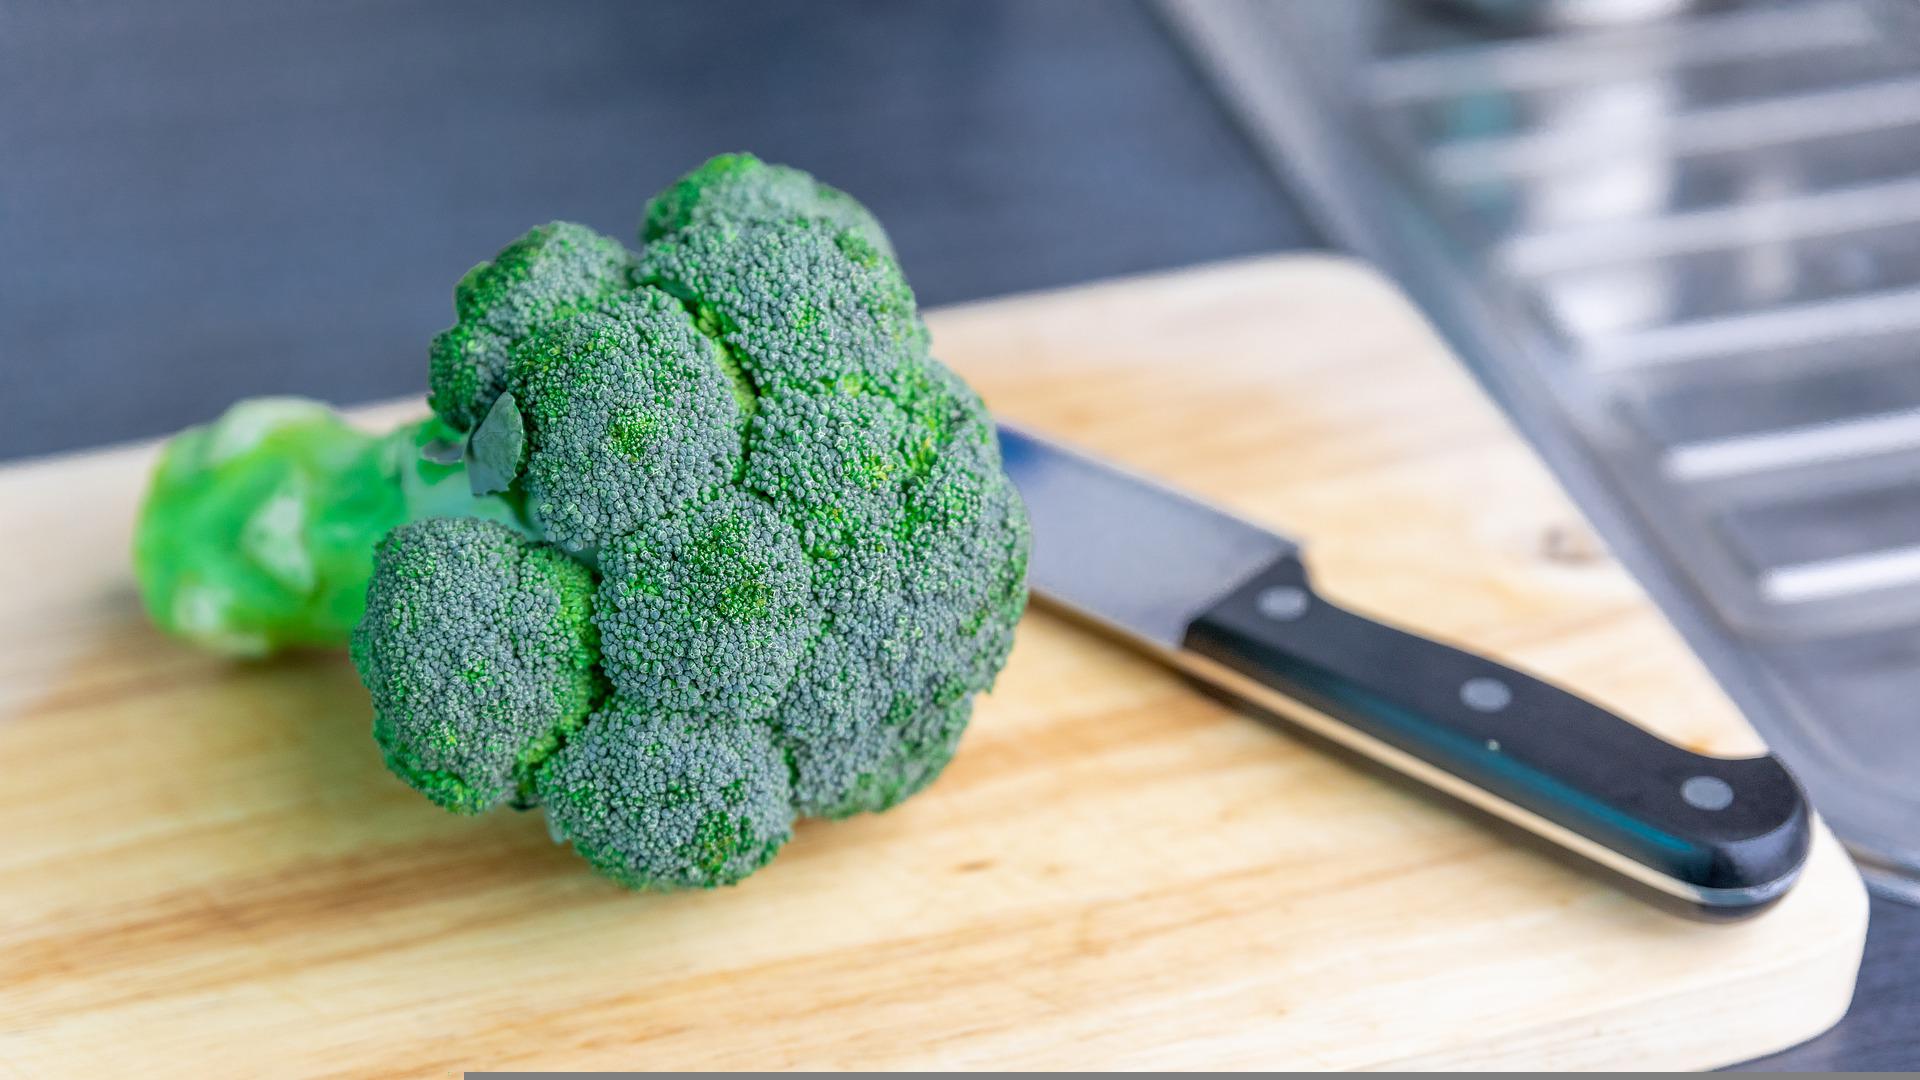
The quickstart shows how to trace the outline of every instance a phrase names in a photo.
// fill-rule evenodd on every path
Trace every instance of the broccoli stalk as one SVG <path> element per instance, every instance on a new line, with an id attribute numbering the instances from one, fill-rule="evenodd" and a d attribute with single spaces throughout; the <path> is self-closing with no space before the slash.
<path id="1" fill-rule="evenodd" d="M 433 449 L 457 435 L 437 418 L 406 423 L 384 436 L 364 433 L 322 403 L 299 398 L 257 398 L 236 403 L 215 421 L 177 434 L 162 450 L 134 529 L 134 564 L 143 602 L 155 624 L 213 652 L 252 658 L 294 646 L 340 647 L 362 616 L 376 541 L 407 521 L 450 515 L 516 523 L 516 511 L 506 499 L 475 496 L 461 467 L 432 461 Z"/>
<path id="2" fill-rule="evenodd" d="M 430 349 L 431 403 L 445 431 L 463 433 L 467 504 L 425 518 L 402 498 L 362 514 L 353 542 L 377 549 L 351 653 L 374 702 L 376 738 L 394 773 L 440 805 L 460 813 L 541 805 L 553 831 L 611 879 L 639 888 L 707 887 L 735 882 L 773 858 L 798 816 L 837 817 L 889 808 L 933 781 L 954 753 L 977 694 L 993 685 L 1025 603 L 1027 517 L 1000 464 L 991 422 L 977 395 L 928 353 L 928 337 L 883 230 L 855 200 L 797 171 L 730 154 L 695 169 L 647 206 L 637 255 L 575 224 L 538 227 L 460 281 L 455 322 Z M 352 606 L 344 602 L 304 640 L 328 640 Z"/>

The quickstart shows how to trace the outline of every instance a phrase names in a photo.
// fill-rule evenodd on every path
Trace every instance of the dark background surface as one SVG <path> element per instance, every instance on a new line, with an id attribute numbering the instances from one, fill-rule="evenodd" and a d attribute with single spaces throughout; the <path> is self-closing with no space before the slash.
<path id="1" fill-rule="evenodd" d="M 164 3 L 0 4 L 0 252 L 1 458 L 165 433 L 211 416 L 237 395 L 297 392 L 346 403 L 421 391 L 427 339 L 452 319 L 451 288 L 461 273 L 536 223 L 566 217 L 630 240 L 646 196 L 714 152 L 741 149 L 812 170 L 863 199 L 888 226 L 922 302 L 937 304 L 1309 243 L 1305 226 L 1142 7 L 1096 0 L 972 3 L 315 2 L 251 4 L 174 0 Z"/>
<path id="2" fill-rule="evenodd" d="M 537 222 L 566 217 L 629 239 L 645 196 L 711 153 L 739 148 L 810 169 L 865 200 L 888 226 L 923 303 L 940 304 L 1319 242 L 1147 9 L 1121 0 L 973 0 L 969 2 L 557 2 L 39 3 L 0 2 L 0 401 L 0 460 L 165 433 L 210 417 L 239 395 L 294 392 L 347 403 L 421 392 L 427 338 L 451 320 L 451 286 L 463 271 Z M 1920 910 L 1877 900 L 1854 1012 L 1832 1034 L 1756 1065 L 1789 1069 L 1920 1068 Z"/>

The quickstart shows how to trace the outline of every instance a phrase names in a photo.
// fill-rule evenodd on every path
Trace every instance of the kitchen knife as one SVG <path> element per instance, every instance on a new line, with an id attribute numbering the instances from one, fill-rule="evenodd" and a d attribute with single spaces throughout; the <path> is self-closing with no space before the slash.
<path id="1" fill-rule="evenodd" d="M 1006 469 L 1028 505 L 1034 536 L 1029 582 L 1041 599 L 1144 648 L 1200 680 L 1522 829 L 1631 883 L 1636 891 L 1712 917 L 1737 917 L 1761 911 L 1792 886 L 1810 843 L 1810 812 L 1797 783 L 1774 757 L 1718 758 L 1688 751 L 1539 678 L 1341 608 L 1316 592 L 1297 543 L 1153 483 L 1002 424 L 1000 442 Z"/>

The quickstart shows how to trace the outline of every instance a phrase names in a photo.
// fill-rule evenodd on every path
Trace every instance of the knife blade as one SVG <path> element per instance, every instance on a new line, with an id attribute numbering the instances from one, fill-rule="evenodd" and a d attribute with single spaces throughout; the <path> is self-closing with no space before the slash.
<path id="1" fill-rule="evenodd" d="M 1142 648 L 1218 690 L 1298 725 L 1426 787 L 1466 803 L 1604 871 L 1642 895 L 1713 918 L 1738 918 L 1763 910 L 1792 887 L 1811 844 L 1811 813 L 1797 782 L 1775 757 L 1721 758 L 1692 752 L 1538 677 L 1338 606 L 1314 589 L 1301 544 L 1166 487 L 1003 424 L 998 431 L 1004 466 L 1027 504 L 1033 530 L 1029 583 L 1041 600 Z"/>

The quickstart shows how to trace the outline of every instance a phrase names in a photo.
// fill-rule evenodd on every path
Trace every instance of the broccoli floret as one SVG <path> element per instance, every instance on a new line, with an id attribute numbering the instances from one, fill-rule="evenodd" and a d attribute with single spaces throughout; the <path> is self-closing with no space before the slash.
<path id="1" fill-rule="evenodd" d="M 460 813 L 479 813 L 530 789 L 531 773 L 588 714 L 601 694 L 598 641 L 593 616 L 593 571 L 550 545 L 533 542 L 503 525 L 475 519 L 434 518 L 397 528 L 379 543 L 365 616 L 352 636 L 352 655 L 374 700 L 374 733 L 392 771 L 438 804 Z"/>
<path id="2" fill-rule="evenodd" d="M 999 469 L 997 446 L 983 418 L 966 423 L 933 461 L 930 473 L 907 484 L 897 540 L 878 551 L 857 548 L 851 557 L 816 563 L 816 597 L 832 619 L 829 628 L 802 666 L 791 694 L 774 720 L 794 753 L 796 800 L 803 815 L 832 817 L 887 809 L 931 781 L 953 754 L 974 694 L 990 687 L 1012 644 L 1012 629 L 1025 608 L 1024 572 L 1030 534 L 1023 506 Z"/>
<path id="3" fill-rule="evenodd" d="M 187 429 L 164 446 L 135 526 L 134 564 L 143 602 L 155 624 L 214 652 L 252 658 L 293 646 L 340 646 L 362 614 L 375 543 L 394 526 L 437 513 L 514 521 L 513 511 L 503 500 L 474 497 L 459 469 L 422 459 L 421 449 L 453 434 L 436 419 L 407 424 L 382 438 L 355 429 L 323 403 L 297 398 L 258 398 L 237 403 L 210 424 Z"/>
<path id="4" fill-rule="evenodd" d="M 903 393 L 926 362 L 926 332 L 918 317 L 911 292 L 896 264 L 858 233 L 818 221 L 752 222 L 729 219 L 710 225 L 697 224 L 654 241 L 642 253 L 634 274 L 637 282 L 658 287 L 690 304 L 702 329 L 716 336 L 759 394 L 781 384 L 819 393 Z"/>
<path id="5" fill-rule="evenodd" d="M 818 221 L 840 229 L 853 230 L 879 251 L 892 258 L 891 242 L 876 219 L 860 202 L 798 169 L 765 163 L 750 153 L 720 154 L 680 179 L 648 203 L 641 226 L 641 245 L 693 226 L 733 222 L 756 223 L 792 221 Z"/>
<path id="6" fill-rule="evenodd" d="M 734 882 L 770 860 L 799 816 L 837 817 L 889 808 L 934 780 L 955 753 L 977 696 L 993 685 L 1024 607 L 1028 530 L 1023 506 L 1001 467 L 991 421 L 977 395 L 932 356 L 913 296 L 878 225 L 857 202 L 797 171 L 730 154 L 703 165 L 648 205 L 638 256 L 576 225 L 537 228 L 461 282 L 456 326 L 435 340 L 431 376 L 438 421 L 385 452 L 414 462 L 395 509 L 361 508 L 376 536 L 431 503 L 449 515 L 395 528 L 361 573 L 373 575 L 351 652 L 375 703 L 375 735 L 393 772 L 443 806 L 471 814 L 504 803 L 545 808 L 553 832 L 614 880 L 640 888 L 706 887 Z M 497 506 L 517 529 L 475 519 Z"/>
<path id="7" fill-rule="evenodd" d="M 671 889 L 732 884 L 767 863 L 790 837 L 793 817 L 787 765 L 768 727 L 758 723 L 690 716 L 638 706 L 617 698 L 539 769 L 537 785 L 552 831 L 603 873 L 630 888 Z"/>
<path id="8" fill-rule="evenodd" d="M 574 223 L 555 222 L 535 228 L 500 252 L 494 260 L 477 265 L 462 278 L 455 289 L 456 324 L 434 337 L 429 354 L 429 404 L 448 424 L 464 432 L 477 425 L 507 386 L 511 348 L 547 322 L 575 312 L 602 309 L 628 291 L 627 273 L 632 257 L 619 242 Z"/>
<path id="9" fill-rule="evenodd" d="M 954 679 L 972 690 L 984 689 L 998 672 L 1012 644 L 1012 630 L 1027 604 L 1025 578 L 1031 533 L 1025 507 L 1001 470 L 998 442 L 984 413 L 961 427 L 908 500 L 906 546 L 914 552 L 918 570 L 908 581 L 907 604 L 922 638 L 939 642 L 932 678 L 941 686 Z"/>
<path id="10" fill-rule="evenodd" d="M 742 464 L 741 412 L 731 384 L 716 358 L 717 347 L 698 332 L 682 305 L 656 290 L 645 289 L 616 306 L 610 314 L 578 314 L 550 324 L 524 343 L 514 356 L 513 384 L 531 435 L 524 482 L 531 510 L 547 537 L 574 551 L 590 551 L 647 523 L 680 511 L 729 482 Z"/>
<path id="11" fill-rule="evenodd" d="M 877 396 L 818 395 L 781 386 L 763 395 L 748 436 L 751 451 L 741 482 L 744 487 L 768 500 L 798 527 L 807 555 L 835 564 L 855 549 L 887 549 L 887 565 L 899 565 L 894 525 L 903 519 L 906 488 L 911 469 L 904 452 L 912 433 L 909 416 L 889 398 Z"/>
<path id="12" fill-rule="evenodd" d="M 597 619 L 605 646 L 605 672 L 619 692 L 642 708 L 757 720 L 772 711 L 789 682 L 820 617 L 810 601 L 807 563 L 795 530 L 762 501 L 731 491 L 706 504 L 651 522 L 601 551 L 602 581 Z"/>

